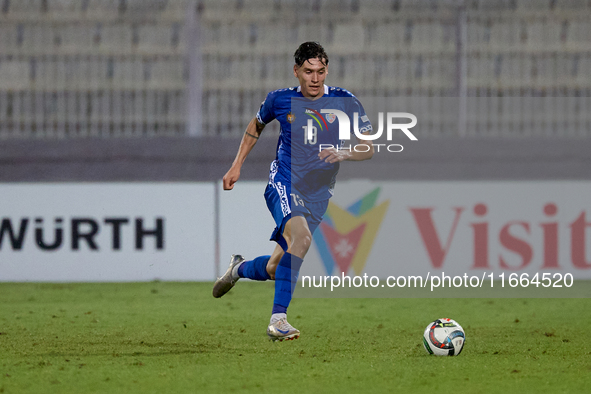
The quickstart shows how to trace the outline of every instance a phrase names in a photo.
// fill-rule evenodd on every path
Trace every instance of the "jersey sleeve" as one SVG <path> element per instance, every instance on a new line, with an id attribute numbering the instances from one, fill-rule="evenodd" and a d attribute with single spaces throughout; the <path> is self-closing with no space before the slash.
<path id="1" fill-rule="evenodd" d="M 256 115 L 256 118 L 259 123 L 265 125 L 267 124 L 276 118 L 274 107 L 274 102 L 275 96 L 272 92 L 267 95 L 266 99 L 262 103 L 259 110 Z"/>
<path id="2" fill-rule="evenodd" d="M 354 96 L 352 98 L 350 111 L 351 117 L 355 112 L 358 114 L 357 117 L 359 132 L 363 134 L 371 132 L 373 129 L 370 120 L 366 114 L 365 110 L 359 100 Z M 351 127 L 354 127 L 352 121 Z"/>

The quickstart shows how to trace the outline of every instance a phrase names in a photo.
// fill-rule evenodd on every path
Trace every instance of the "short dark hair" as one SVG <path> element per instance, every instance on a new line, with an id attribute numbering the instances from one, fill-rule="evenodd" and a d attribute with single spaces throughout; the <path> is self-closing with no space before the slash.
<path id="1" fill-rule="evenodd" d="M 317 58 L 327 67 L 329 60 L 327 55 L 324 49 L 318 42 L 313 42 L 311 41 L 302 43 L 295 52 L 294 57 L 296 65 L 302 66 L 304 62 L 308 60 Z"/>

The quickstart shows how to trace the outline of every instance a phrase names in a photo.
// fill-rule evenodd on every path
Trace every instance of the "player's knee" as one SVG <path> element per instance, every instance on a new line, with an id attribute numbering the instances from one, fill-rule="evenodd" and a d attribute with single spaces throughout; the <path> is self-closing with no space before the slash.
<path id="1" fill-rule="evenodd" d="M 312 237 L 310 233 L 309 233 L 302 237 L 302 247 L 305 248 L 306 252 L 310 247 L 312 242 Z"/>
<path id="2" fill-rule="evenodd" d="M 294 239 L 291 247 L 292 251 L 291 253 L 302 257 L 306 254 L 312 243 L 312 238 L 310 233 L 308 233 L 295 238 Z"/>

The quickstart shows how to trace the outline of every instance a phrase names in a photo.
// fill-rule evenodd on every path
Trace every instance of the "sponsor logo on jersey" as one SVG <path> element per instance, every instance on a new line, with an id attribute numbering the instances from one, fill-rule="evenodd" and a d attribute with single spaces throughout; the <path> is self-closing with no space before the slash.
<path id="1" fill-rule="evenodd" d="M 324 130 L 323 125 L 325 126 L 328 131 L 328 126 L 324 119 L 324 118 L 319 112 L 312 109 L 306 108 L 305 110 L 305 114 L 307 114 L 313 118 L 316 122 L 322 131 Z"/>

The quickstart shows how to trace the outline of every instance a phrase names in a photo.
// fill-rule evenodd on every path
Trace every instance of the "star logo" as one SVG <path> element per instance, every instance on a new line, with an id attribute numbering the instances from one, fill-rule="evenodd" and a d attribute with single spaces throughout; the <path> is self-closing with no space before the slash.
<path id="1" fill-rule="evenodd" d="M 354 249 L 354 247 L 348 242 L 346 238 L 342 238 L 340 242 L 336 245 L 335 244 L 334 251 L 342 258 L 347 257 Z"/>

